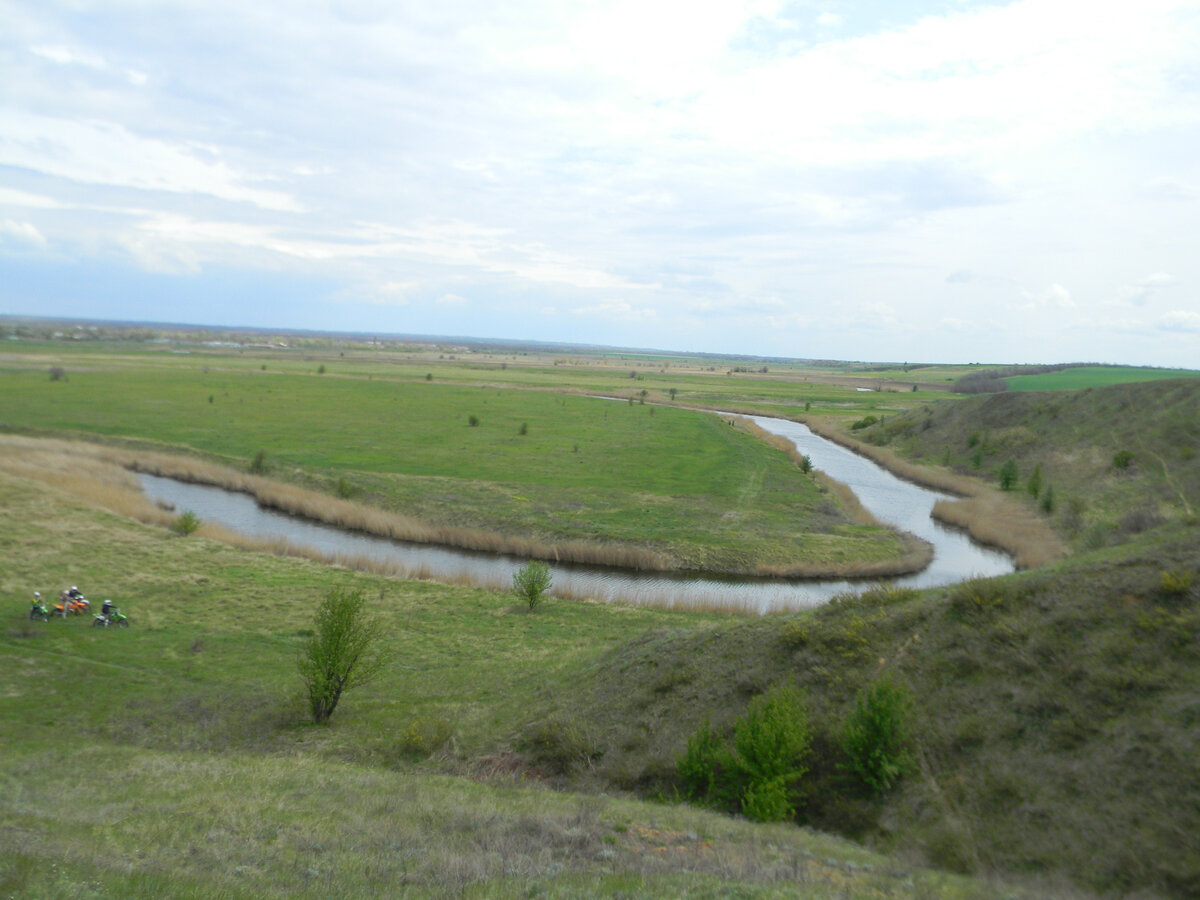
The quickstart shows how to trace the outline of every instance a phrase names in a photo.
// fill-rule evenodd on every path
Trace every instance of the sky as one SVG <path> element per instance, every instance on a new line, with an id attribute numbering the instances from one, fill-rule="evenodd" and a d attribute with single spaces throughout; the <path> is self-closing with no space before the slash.
<path id="1" fill-rule="evenodd" d="M 0 314 L 527 340 L 798 358 L 920 362 L 1045 363 L 1080 361 L 1200 368 L 1200 5 L 1194 0 L 976 2 L 972 0 L 574 0 L 570 2 L 451 0 L 105 0 L 0 0 Z"/>

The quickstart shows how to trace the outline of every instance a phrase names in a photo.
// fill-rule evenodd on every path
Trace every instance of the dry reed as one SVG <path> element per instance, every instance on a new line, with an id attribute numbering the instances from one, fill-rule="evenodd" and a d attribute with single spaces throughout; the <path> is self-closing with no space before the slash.
<path id="1" fill-rule="evenodd" d="M 904 459 L 890 449 L 864 443 L 849 437 L 832 421 L 813 418 L 804 422 L 813 432 L 871 460 L 899 477 L 918 484 L 959 496 L 960 500 L 936 502 L 932 514 L 935 519 L 963 529 L 975 540 L 1000 549 L 1012 555 L 1017 568 L 1029 568 L 1049 563 L 1066 555 L 1066 548 L 1047 522 L 1028 507 L 1019 496 L 998 490 L 975 479 L 934 467 L 915 464 Z"/>

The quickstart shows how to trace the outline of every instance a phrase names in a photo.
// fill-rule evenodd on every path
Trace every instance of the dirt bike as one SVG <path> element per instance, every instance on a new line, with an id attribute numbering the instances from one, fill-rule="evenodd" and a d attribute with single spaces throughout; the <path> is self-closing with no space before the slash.
<path id="1" fill-rule="evenodd" d="M 128 627 L 129 619 L 116 608 L 112 606 L 107 613 L 103 612 L 94 616 L 93 627 Z"/>
<path id="2" fill-rule="evenodd" d="M 29 615 L 30 619 L 44 622 L 48 622 L 49 614 L 47 608 L 43 602 L 39 601 L 33 603 Z"/>
<path id="3" fill-rule="evenodd" d="M 90 603 L 85 597 L 79 596 L 68 601 L 66 605 L 66 609 L 69 614 L 80 615 L 90 611 Z"/>

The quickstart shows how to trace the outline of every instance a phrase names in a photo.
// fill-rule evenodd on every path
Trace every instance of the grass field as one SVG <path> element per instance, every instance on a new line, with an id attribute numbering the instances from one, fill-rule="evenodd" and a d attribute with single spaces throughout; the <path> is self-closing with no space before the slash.
<path id="1" fill-rule="evenodd" d="M 188 538 L 88 506 L 49 483 L 0 472 L 0 543 L 10 564 L 0 570 L 0 888 L 2 896 L 72 898 L 415 896 L 520 897 L 648 896 L 983 898 L 997 896 L 993 885 L 928 871 L 792 826 L 758 826 L 704 811 L 623 797 L 552 792 L 535 764 L 512 749 L 525 723 L 607 654 L 651 631 L 706 631 L 727 617 L 552 600 L 532 615 L 509 595 L 438 584 L 388 579 Z M 335 585 L 368 595 L 389 662 L 377 683 L 347 695 L 327 728 L 305 724 L 294 660 L 319 598 Z M 53 593 L 76 582 L 95 599 L 113 596 L 134 623 L 126 630 L 92 629 L 84 618 L 38 624 L 25 617 L 31 590 Z"/>
<path id="2" fill-rule="evenodd" d="M 1057 372 L 1035 375 L 1015 376 L 1005 379 L 1011 391 L 1024 391 L 1075 390 L 1102 386 L 1200 376 L 1200 371 L 1190 370 L 1119 366 L 1090 366 L 1065 369 Z"/>
<path id="3" fill-rule="evenodd" d="M 440 529 L 474 530 L 540 542 L 540 555 L 554 558 L 561 543 L 587 541 L 596 545 L 588 562 L 614 562 L 620 548 L 636 547 L 658 555 L 671 568 L 768 574 L 851 573 L 859 566 L 908 565 L 910 548 L 890 531 L 858 525 L 838 508 L 838 500 L 780 452 L 715 416 L 673 406 L 627 400 L 621 402 L 544 389 L 555 374 L 570 391 L 618 394 L 620 380 L 602 372 L 564 376 L 560 369 L 516 366 L 482 373 L 514 379 L 500 386 L 480 381 L 480 370 L 445 361 L 428 380 L 432 365 L 338 357 L 319 363 L 232 354 L 96 353 L 80 347 L 27 346 L 0 370 L 0 425 L 9 429 L 114 440 L 149 448 L 198 454 L 245 470 L 256 457 L 271 476 L 361 500 Z M 742 399 L 741 406 L 797 386 L 768 384 L 721 395 L 688 376 L 680 388 L 713 401 Z M 669 388 L 653 387 L 656 398 L 669 399 Z M 64 376 L 54 381 L 46 372 L 62 367 Z"/>
<path id="4" fill-rule="evenodd" d="M 639 354 L 568 361 L 491 353 L 478 369 L 450 347 L 387 351 L 318 343 L 243 353 L 224 348 L 16 343 L 0 356 L 0 400 L 7 429 L 90 435 L 247 466 L 260 448 L 273 474 L 389 503 L 390 459 L 409 459 L 426 490 L 458 480 L 511 485 L 510 472 L 526 479 L 496 509 L 551 501 L 560 482 L 584 493 L 620 493 L 623 461 L 636 460 L 667 506 L 711 489 L 726 505 L 756 480 L 720 477 L 725 458 L 772 483 L 768 459 L 795 473 L 785 455 L 718 419 L 639 401 L 708 394 L 722 406 L 814 408 L 848 425 L 873 410 L 884 420 L 851 433 L 918 459 L 992 479 L 1006 454 L 1020 458 L 1022 499 L 1031 464 L 1040 459 L 1063 504 L 1051 517 L 1064 532 L 1076 493 L 1083 504 L 1077 556 L 1029 572 L 924 592 L 871 589 L 811 612 L 750 617 L 551 600 L 532 613 L 509 594 L 393 578 L 171 534 L 166 512 L 133 508 L 126 471 L 103 459 L 14 434 L 0 440 L 0 893 L 0 897 L 540 897 L 1084 898 L 1092 891 L 1144 900 L 1200 895 L 1200 728 L 1200 543 L 1196 542 L 1195 381 L 957 399 L 931 390 L 869 390 L 822 381 L 795 393 L 806 377 L 863 378 L 866 367 L 797 366 L 784 373 L 718 372 Z M 799 824 L 766 826 L 678 804 L 677 756 L 704 721 L 726 731 L 758 696 L 781 684 L 804 690 L 815 749 L 796 792 Z M 319 599 L 334 587 L 363 591 L 389 662 L 377 682 L 345 697 L 328 727 L 308 725 L 294 664 Z M 913 766 L 893 792 L 871 797 L 848 783 L 837 735 L 859 689 L 883 676 L 910 690 Z M 632 445 L 594 457 L 585 472 L 557 456 L 582 408 L 607 410 L 612 425 L 592 439 L 705 444 L 674 470 Z M 32 623 L 26 615 L 31 590 L 52 596 L 71 583 L 118 602 L 134 623 L 128 630 L 90 628 L 86 619 Z M 1120 526 L 1151 490 L 1160 516 Z M 634 404 L 581 397 L 614 392 L 624 378 Z M 851 834 L 889 857 L 809 829 Z M 552 393 L 556 371 L 575 394 Z M 882 367 L 876 377 L 900 378 L 904 367 Z M 1106 540 L 1083 539 L 1111 520 Z M 262 445 L 287 428 L 290 441 Z"/>

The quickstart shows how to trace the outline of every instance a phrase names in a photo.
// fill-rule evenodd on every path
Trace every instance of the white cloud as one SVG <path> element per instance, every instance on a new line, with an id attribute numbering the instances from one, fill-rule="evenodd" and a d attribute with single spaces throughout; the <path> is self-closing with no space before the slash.
<path id="1" fill-rule="evenodd" d="M 214 147 L 178 144 L 139 136 L 119 124 L 59 118 L 11 109 L 0 110 L 0 163 L 85 184 L 97 184 L 182 194 L 199 194 L 276 211 L 299 212 L 304 208 L 293 198 L 281 192 L 259 189 L 245 184 L 256 179 L 248 173 L 239 172 L 220 159 L 221 153 Z"/>
<path id="2" fill-rule="evenodd" d="M 437 298 L 435 302 L 437 305 L 447 307 L 462 307 L 467 304 L 467 300 L 459 295 L 451 293 L 447 293 Z"/>
<path id="3" fill-rule="evenodd" d="M 47 46 L 43 45 L 30 47 L 30 53 L 60 65 L 80 65 L 94 69 L 103 69 L 107 67 L 105 60 L 99 56 L 73 50 L 64 46 Z"/>
<path id="4" fill-rule="evenodd" d="M 19 222 L 7 220 L 0 220 L 0 243 L 4 243 L 8 238 L 16 242 L 39 248 L 45 248 L 48 242 L 39 230 L 32 224 L 28 222 Z"/>

